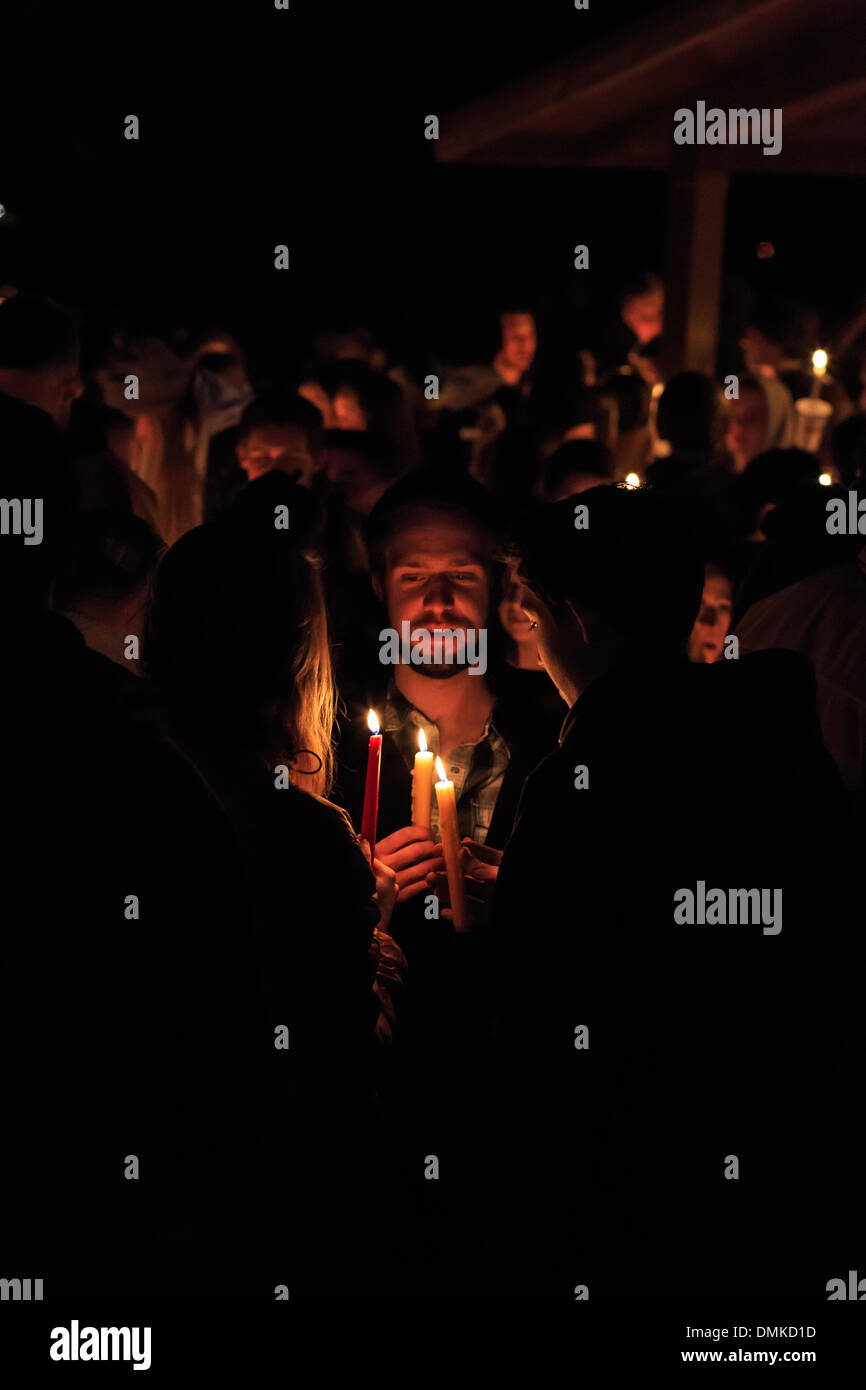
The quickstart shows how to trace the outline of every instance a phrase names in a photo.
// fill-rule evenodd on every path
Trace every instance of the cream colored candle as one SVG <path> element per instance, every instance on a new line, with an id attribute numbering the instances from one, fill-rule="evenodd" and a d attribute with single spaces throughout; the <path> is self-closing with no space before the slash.
<path id="1" fill-rule="evenodd" d="M 423 729 L 419 729 L 418 739 L 419 751 L 415 753 L 412 786 L 412 803 L 411 820 L 412 824 L 430 828 L 432 815 L 433 761 L 433 754 L 427 750 L 426 738 Z"/>
<path id="2" fill-rule="evenodd" d="M 436 757 L 436 766 L 439 779 L 435 785 L 439 822 L 440 836 L 445 863 L 455 931 L 468 931 L 470 925 L 468 904 L 464 879 L 460 865 L 460 844 L 454 784 L 446 778 L 441 758 Z"/>

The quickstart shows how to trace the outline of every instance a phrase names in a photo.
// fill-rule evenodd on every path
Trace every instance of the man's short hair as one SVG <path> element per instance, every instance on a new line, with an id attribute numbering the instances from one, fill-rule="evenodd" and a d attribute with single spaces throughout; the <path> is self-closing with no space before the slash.
<path id="1" fill-rule="evenodd" d="M 604 617 L 617 634 L 650 641 L 686 641 L 700 608 L 704 570 L 702 556 L 675 502 L 649 490 L 602 485 L 560 502 L 541 506 L 525 515 L 512 530 L 507 552 L 518 561 L 521 577 L 555 614 L 562 612 L 567 603 L 588 605 Z M 587 529 L 577 529 L 575 507 L 579 505 L 588 508 Z"/>
<path id="2" fill-rule="evenodd" d="M 294 426 L 303 431 L 312 450 L 317 451 L 322 447 L 323 427 L 321 412 L 305 398 L 290 392 L 270 392 L 259 396 L 248 405 L 242 414 L 238 429 L 237 444 L 243 443 L 254 428 L 272 425 Z"/>
<path id="3" fill-rule="evenodd" d="M 400 479 L 381 496 L 368 517 L 365 533 L 372 573 L 380 577 L 384 571 L 387 547 L 396 534 L 405 526 L 428 518 L 432 514 L 445 514 L 459 523 L 472 525 L 489 539 L 491 548 L 491 561 L 501 533 L 500 512 L 491 494 L 478 482 L 458 470 L 431 468 L 427 467 L 413 471 Z"/>
<path id="4" fill-rule="evenodd" d="M 0 304 L 0 368 L 29 371 L 42 369 L 71 361 L 77 356 L 79 349 L 79 338 L 75 317 L 66 309 L 49 299 L 33 295 L 18 295 Z"/>

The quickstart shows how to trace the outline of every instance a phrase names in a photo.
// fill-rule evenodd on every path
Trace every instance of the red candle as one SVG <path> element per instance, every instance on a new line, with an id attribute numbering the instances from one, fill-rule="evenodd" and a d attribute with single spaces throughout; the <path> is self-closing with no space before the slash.
<path id="1" fill-rule="evenodd" d="M 375 712 L 371 709 L 368 716 L 368 723 L 371 733 L 369 744 L 365 792 L 360 835 L 370 843 L 371 856 L 375 856 L 382 736 L 379 731 L 380 725 Z"/>

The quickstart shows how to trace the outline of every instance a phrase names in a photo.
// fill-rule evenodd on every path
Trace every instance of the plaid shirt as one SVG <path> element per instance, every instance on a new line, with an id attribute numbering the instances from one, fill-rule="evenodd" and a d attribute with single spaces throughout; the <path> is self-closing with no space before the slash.
<path id="1" fill-rule="evenodd" d="M 443 760 L 447 778 L 454 782 L 460 835 L 484 844 L 510 757 L 508 745 L 496 728 L 491 714 L 478 741 L 459 745 L 450 753 L 447 763 Z M 441 755 L 438 727 L 417 709 L 392 685 L 384 708 L 383 731 L 391 734 L 409 770 L 414 769 L 414 756 L 418 749 L 418 730 L 423 728 L 429 749 L 435 757 Z M 431 811 L 431 831 L 438 836 L 438 809 L 434 795 Z"/>

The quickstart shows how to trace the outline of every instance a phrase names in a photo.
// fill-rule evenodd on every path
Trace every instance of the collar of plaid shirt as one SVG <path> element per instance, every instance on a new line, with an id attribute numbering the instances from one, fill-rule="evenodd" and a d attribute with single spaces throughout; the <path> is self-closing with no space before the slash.
<path id="1" fill-rule="evenodd" d="M 460 834 L 484 844 L 510 756 L 508 745 L 495 726 L 494 712 L 486 722 L 482 735 L 477 742 L 461 744 L 451 752 L 445 767 L 447 778 L 454 782 Z M 393 737 L 408 769 L 413 770 L 415 754 L 418 750 L 418 729 L 423 728 L 429 750 L 436 756 L 441 756 L 438 726 L 408 701 L 392 683 L 384 708 L 382 729 Z M 438 811 L 434 797 L 431 818 L 431 830 L 438 835 Z"/>

